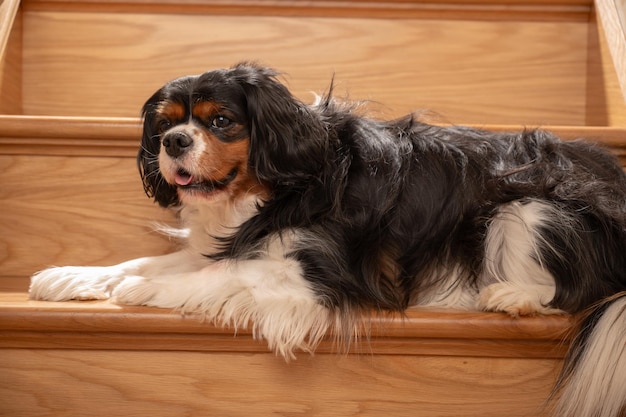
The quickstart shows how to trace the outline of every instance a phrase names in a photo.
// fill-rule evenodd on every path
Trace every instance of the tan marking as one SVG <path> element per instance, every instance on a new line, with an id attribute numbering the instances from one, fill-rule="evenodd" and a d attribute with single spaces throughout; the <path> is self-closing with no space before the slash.
<path id="1" fill-rule="evenodd" d="M 205 121 L 218 114 L 222 113 L 222 107 L 217 103 L 210 101 L 201 101 L 194 105 L 192 110 L 192 114 L 196 117 L 200 119 Z"/>
<path id="2" fill-rule="evenodd" d="M 178 103 L 167 102 L 163 102 L 158 106 L 157 111 L 159 114 L 167 118 L 168 120 L 173 121 L 180 120 L 184 119 L 185 115 L 185 107 Z"/>
<path id="3" fill-rule="evenodd" d="M 201 155 L 199 156 L 196 169 L 202 178 L 218 181 L 226 177 L 234 168 L 238 168 L 238 174 L 234 181 L 226 188 L 233 200 L 251 194 L 258 194 L 265 198 L 269 195 L 268 189 L 249 173 L 248 164 L 249 139 L 247 138 L 228 143 L 220 141 L 211 134 L 204 130 L 202 137 L 205 143 L 205 148 Z"/>

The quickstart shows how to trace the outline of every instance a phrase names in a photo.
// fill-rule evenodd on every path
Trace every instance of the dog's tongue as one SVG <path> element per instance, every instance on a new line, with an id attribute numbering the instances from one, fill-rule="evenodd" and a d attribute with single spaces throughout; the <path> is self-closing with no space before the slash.
<path id="1" fill-rule="evenodd" d="M 182 172 L 177 172 L 175 176 L 175 181 L 177 185 L 185 186 L 190 184 L 193 180 L 193 178 L 190 174 Z"/>

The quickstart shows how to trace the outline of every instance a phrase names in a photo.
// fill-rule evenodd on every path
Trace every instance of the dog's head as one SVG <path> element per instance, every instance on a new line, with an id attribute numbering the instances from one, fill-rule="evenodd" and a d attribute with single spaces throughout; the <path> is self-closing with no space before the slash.
<path id="1" fill-rule="evenodd" d="M 146 193 L 163 206 L 177 205 L 190 198 L 213 198 L 219 195 L 231 198 L 250 193 L 268 194 L 276 185 L 294 183 L 315 175 L 322 169 L 326 152 L 326 133 L 323 124 L 314 111 L 291 95 L 287 88 L 276 80 L 276 71 L 251 64 L 240 64 L 230 69 L 210 71 L 200 75 L 183 77 L 169 82 L 148 99 L 143 108 L 144 125 L 142 143 L 138 155 L 138 163 Z"/>

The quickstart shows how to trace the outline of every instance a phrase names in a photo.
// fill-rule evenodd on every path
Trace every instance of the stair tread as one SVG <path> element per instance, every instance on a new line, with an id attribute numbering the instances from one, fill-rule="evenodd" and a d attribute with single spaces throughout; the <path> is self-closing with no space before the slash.
<path id="1" fill-rule="evenodd" d="M 253 339 L 251 328 L 234 330 L 205 321 L 201 317 L 159 308 L 116 305 L 107 301 L 46 302 L 29 300 L 27 292 L 0 292 L 0 347 L 103 348 L 109 349 L 130 348 L 140 350 L 220 350 L 265 351 L 265 345 Z M 374 353 L 418 353 L 455 355 L 469 353 L 501 356 L 562 357 L 565 345 L 564 340 L 572 322 L 570 316 L 512 317 L 498 313 L 460 311 L 435 308 L 409 308 L 404 316 L 376 316 L 368 325 L 370 336 L 357 350 L 365 348 Z M 335 351 L 331 336 L 318 349 L 322 352 Z"/>

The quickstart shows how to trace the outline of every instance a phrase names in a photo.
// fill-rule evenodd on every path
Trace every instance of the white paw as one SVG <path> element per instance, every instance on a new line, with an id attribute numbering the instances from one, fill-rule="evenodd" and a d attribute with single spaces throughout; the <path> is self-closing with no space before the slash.
<path id="1" fill-rule="evenodd" d="M 534 285 L 530 286 L 516 285 L 509 283 L 495 283 L 484 288 L 480 291 L 478 301 L 478 307 L 483 310 L 490 311 L 504 312 L 514 317 L 522 316 L 535 315 L 563 314 L 563 311 L 549 307 L 550 302 L 554 296 L 554 287 L 547 285 Z"/>
<path id="2" fill-rule="evenodd" d="M 109 298 L 112 290 L 123 278 L 124 271 L 115 267 L 85 267 L 67 266 L 46 269 L 35 274 L 31 277 L 30 298 L 36 300 L 58 301 L 75 300 L 86 300 L 105 299 Z"/>
<path id="3" fill-rule="evenodd" d="M 200 310 L 206 313 L 219 311 L 225 300 L 216 304 L 211 301 L 215 296 L 219 298 L 222 293 L 229 294 L 231 293 L 220 289 L 215 280 L 210 279 L 211 275 L 205 270 L 201 272 L 167 275 L 147 278 L 140 276 L 129 276 L 115 288 L 112 294 L 112 301 L 119 304 L 136 305 L 143 305 L 162 308 L 179 309 L 184 312 L 194 312 Z"/>
<path id="4" fill-rule="evenodd" d="M 160 287 L 158 281 L 151 280 L 138 276 L 129 277 L 119 284 L 114 290 L 112 294 L 112 301 L 118 304 L 133 305 L 141 305 L 158 306 L 157 301 Z"/>
<path id="5" fill-rule="evenodd" d="M 187 279 L 188 275 L 176 275 L 147 278 L 139 276 L 131 276 L 126 278 L 115 288 L 111 295 L 112 302 L 119 304 L 132 305 L 141 305 L 164 308 L 177 309 L 193 310 L 198 307 L 197 301 L 190 305 L 190 300 L 197 296 L 201 301 L 202 297 L 202 293 L 201 289 L 190 285 Z"/>

